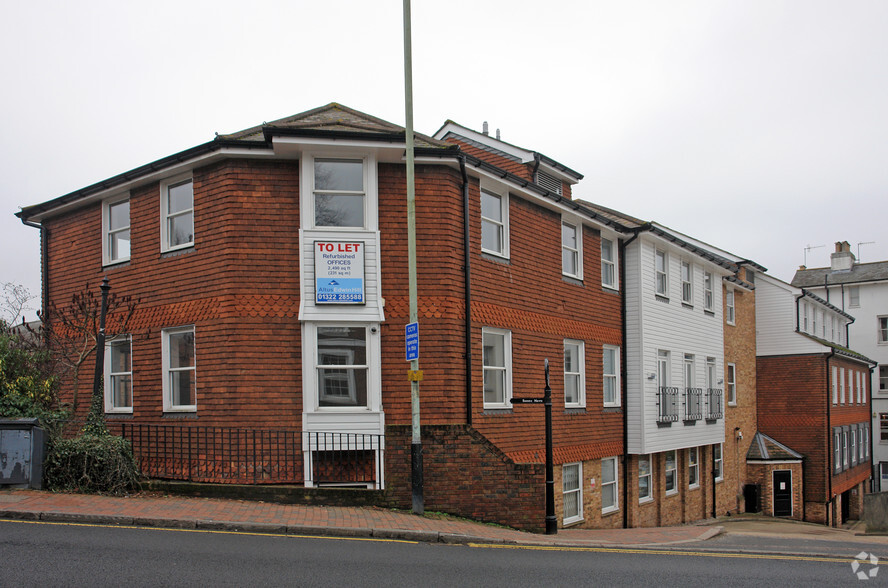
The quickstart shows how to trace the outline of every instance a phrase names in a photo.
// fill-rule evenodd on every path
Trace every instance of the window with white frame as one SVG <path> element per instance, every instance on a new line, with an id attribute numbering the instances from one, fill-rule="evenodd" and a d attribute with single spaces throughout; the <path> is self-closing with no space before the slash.
<path id="1" fill-rule="evenodd" d="M 726 322 L 731 325 L 735 325 L 735 292 L 730 289 L 726 291 L 726 306 L 725 310 L 726 318 Z"/>
<path id="2" fill-rule="evenodd" d="M 675 449 L 665 452 L 665 465 L 664 469 L 665 477 L 665 490 L 667 494 L 671 494 L 677 492 L 677 458 Z"/>
<path id="3" fill-rule="evenodd" d="M 849 438 L 849 453 L 850 465 L 852 466 L 856 465 L 857 461 L 857 431 L 853 428 L 848 432 Z"/>
<path id="4" fill-rule="evenodd" d="M 603 348 L 603 402 L 604 406 L 620 406 L 620 351 L 619 347 L 605 345 Z"/>
<path id="5" fill-rule="evenodd" d="M 562 271 L 564 275 L 578 279 L 582 279 L 582 268 L 581 225 L 564 221 L 562 223 Z"/>
<path id="6" fill-rule="evenodd" d="M 726 366 L 726 387 L 727 401 L 728 405 L 735 406 L 737 405 L 737 394 L 736 371 L 736 366 L 732 363 L 728 363 Z"/>
<path id="7" fill-rule="evenodd" d="M 800 326 L 800 330 L 804 332 L 808 332 L 809 320 L 809 306 L 806 302 L 802 302 L 802 323 Z"/>
<path id="8" fill-rule="evenodd" d="M 880 429 L 880 443 L 888 443 L 888 413 L 879 413 Z"/>
<path id="9" fill-rule="evenodd" d="M 826 340 L 827 334 L 827 315 L 825 311 L 821 314 L 821 329 L 822 333 L 821 337 Z"/>
<path id="10" fill-rule="evenodd" d="M 888 491 L 888 462 L 879 462 L 880 478 L 880 490 L 883 492 Z"/>
<path id="11" fill-rule="evenodd" d="M 845 404 L 846 399 L 845 392 L 845 368 L 840 367 L 838 371 L 839 373 L 839 396 L 840 404 Z"/>
<path id="12" fill-rule="evenodd" d="M 667 255 L 664 251 L 656 250 L 655 253 L 655 291 L 658 296 L 668 297 L 668 262 Z"/>
<path id="13" fill-rule="evenodd" d="M 849 448 L 848 431 L 843 429 L 842 434 L 842 459 L 843 469 L 847 469 L 849 465 L 849 457 L 848 446 Z"/>
<path id="14" fill-rule="evenodd" d="M 104 395 L 105 413 L 131 413 L 133 409 L 132 384 L 132 357 L 131 340 L 128 335 L 119 335 L 107 338 L 105 346 L 104 369 Z"/>
<path id="15" fill-rule="evenodd" d="M 508 201 L 507 196 L 496 194 L 482 189 L 481 194 L 481 251 L 503 257 L 508 257 Z"/>
<path id="16" fill-rule="evenodd" d="M 688 484 L 689 488 L 694 488 L 699 486 L 699 472 L 698 449 L 697 447 L 687 448 L 688 470 Z"/>
<path id="17" fill-rule="evenodd" d="M 188 326 L 162 330 L 163 346 L 162 368 L 164 376 L 163 383 L 164 405 L 164 411 L 196 411 L 196 365 L 195 332 L 194 326 Z"/>
<path id="18" fill-rule="evenodd" d="M 161 182 L 161 235 L 163 251 L 174 250 L 194 246 L 194 217 L 193 184 L 192 177 L 180 177 Z"/>
<path id="19" fill-rule="evenodd" d="M 838 369 L 836 366 L 832 366 L 832 404 L 838 404 Z"/>
<path id="20" fill-rule="evenodd" d="M 313 162 L 313 188 L 312 193 L 314 209 L 314 227 L 366 228 L 366 204 L 365 163 L 363 159 L 349 159 L 315 158 Z"/>
<path id="21" fill-rule="evenodd" d="M 879 389 L 880 393 L 884 393 L 888 392 L 888 364 L 884 364 L 879 366 Z"/>
<path id="22" fill-rule="evenodd" d="M 585 392 L 584 388 L 585 378 L 584 342 L 575 340 L 564 340 L 564 385 L 565 407 L 580 407 L 585 406 Z"/>
<path id="23" fill-rule="evenodd" d="M 682 260 L 681 265 L 681 274 L 682 296 L 682 302 L 689 305 L 693 304 L 692 272 L 691 262 Z"/>
<path id="24" fill-rule="evenodd" d="M 713 462 L 714 476 L 716 481 L 719 481 L 723 479 L 724 472 L 723 453 L 723 444 L 717 444 L 713 446 Z"/>
<path id="25" fill-rule="evenodd" d="M 638 459 L 639 502 L 646 502 L 653 499 L 652 492 L 652 480 L 653 478 L 651 464 L 651 455 L 640 455 Z"/>
<path id="26" fill-rule="evenodd" d="M 842 471 L 842 457 L 841 434 L 841 428 L 834 428 L 834 457 L 833 455 L 834 462 L 834 472 L 838 473 Z"/>
<path id="27" fill-rule="evenodd" d="M 849 298 L 849 307 L 860 307 L 860 301 L 859 286 L 850 286 L 848 290 Z"/>
<path id="28" fill-rule="evenodd" d="M 858 402 L 864 405 L 867 401 L 866 394 L 866 386 L 868 378 L 864 378 L 863 372 L 859 371 L 857 372 L 858 380 L 858 393 L 859 391 Z"/>
<path id="29" fill-rule="evenodd" d="M 617 266 L 616 262 L 617 254 L 616 248 L 613 240 L 602 237 L 601 242 L 602 283 L 602 286 L 614 289 L 618 289 Z"/>
<path id="30" fill-rule="evenodd" d="M 367 326 L 339 325 L 336 326 L 317 326 L 316 331 L 316 370 L 318 389 L 318 407 L 323 408 L 350 407 L 368 407 L 368 369 Z"/>
<path id="31" fill-rule="evenodd" d="M 129 260 L 131 247 L 130 236 L 130 201 L 128 196 L 121 198 L 109 200 L 103 203 L 103 255 L 104 265 L 119 263 Z"/>
<path id="32" fill-rule="evenodd" d="M 865 457 L 864 442 L 864 429 L 863 424 L 858 424 L 857 428 L 858 444 L 858 462 L 863 463 Z"/>
<path id="33" fill-rule="evenodd" d="M 615 511 L 619 509 L 618 492 L 618 464 L 617 457 L 602 459 L 601 464 L 602 471 L 601 476 L 601 488 L 602 512 L 605 513 Z"/>
<path id="34" fill-rule="evenodd" d="M 836 342 L 836 330 L 837 322 L 836 317 L 832 317 L 831 320 L 831 332 L 830 341 L 835 342 Z"/>
<path id="35" fill-rule="evenodd" d="M 708 271 L 704 271 L 704 278 L 703 282 L 704 292 L 704 311 L 713 311 L 714 300 L 712 283 L 713 279 L 712 273 Z"/>
<path id="36" fill-rule="evenodd" d="M 511 396 L 511 333 L 505 330 L 484 328 L 482 332 L 483 346 L 482 354 L 483 368 L 483 402 L 485 408 L 509 408 Z"/>
<path id="37" fill-rule="evenodd" d="M 878 344 L 884 344 L 888 343 L 888 317 L 884 316 L 878 318 Z"/>
<path id="38" fill-rule="evenodd" d="M 566 524 L 573 523 L 582 520 L 583 516 L 582 483 L 582 463 L 572 463 L 562 465 L 563 507 L 563 522 Z"/>
<path id="39" fill-rule="evenodd" d="M 817 320 L 819 311 L 815 307 L 812 311 L 812 329 L 811 333 L 816 336 L 818 332 L 818 324 Z"/>

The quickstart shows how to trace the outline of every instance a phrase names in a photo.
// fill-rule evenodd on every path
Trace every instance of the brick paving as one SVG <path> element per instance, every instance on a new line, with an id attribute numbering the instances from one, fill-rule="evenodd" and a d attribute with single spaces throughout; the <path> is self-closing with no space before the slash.
<path id="1" fill-rule="evenodd" d="M 0 490 L 0 518 L 207 529 L 233 530 L 276 533 L 335 535 L 398 538 L 421 541 L 506 543 L 510 544 L 580 546 L 650 546 L 702 541 L 721 533 L 720 526 L 695 526 L 625 529 L 562 529 L 555 535 L 535 534 L 451 517 L 417 516 L 411 513 L 371 507 L 337 507 L 290 505 L 256 501 L 202 498 L 145 494 L 123 497 L 55 493 L 31 490 Z"/>

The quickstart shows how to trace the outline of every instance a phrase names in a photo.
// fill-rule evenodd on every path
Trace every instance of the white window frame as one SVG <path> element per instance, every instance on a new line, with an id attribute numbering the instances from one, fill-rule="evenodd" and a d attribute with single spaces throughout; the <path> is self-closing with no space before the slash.
<path id="1" fill-rule="evenodd" d="M 580 408 L 585 407 L 586 403 L 585 386 L 585 361 L 584 342 L 580 340 L 564 339 L 564 345 L 565 357 L 569 346 L 576 348 L 577 362 L 576 370 L 568 371 L 567 361 L 564 362 L 564 374 L 565 408 Z M 568 386 L 568 379 L 574 379 L 577 383 L 577 399 L 573 402 L 568 402 L 566 394 Z"/>
<path id="2" fill-rule="evenodd" d="M 611 457 L 601 459 L 601 487 L 602 509 L 603 514 L 614 512 L 619 510 L 619 462 L 617 457 Z M 609 505 L 605 505 L 604 500 L 604 493 L 605 487 L 613 487 L 613 504 Z M 605 462 L 613 462 L 613 480 L 605 480 Z"/>
<path id="3" fill-rule="evenodd" d="M 197 353 L 196 349 L 197 345 L 196 330 L 194 325 L 162 329 L 162 365 L 163 381 L 162 385 L 163 399 L 163 412 L 196 412 L 197 408 L 196 402 L 198 389 L 196 375 Z M 193 336 L 194 346 L 194 365 L 182 368 L 170 368 L 170 350 L 169 339 L 171 335 L 184 333 L 191 332 Z M 193 371 L 195 375 L 194 395 L 195 404 L 187 405 L 173 405 L 171 377 L 173 372 Z"/>
<path id="4" fill-rule="evenodd" d="M 314 400 L 314 407 L 319 412 L 333 412 L 337 411 L 358 412 L 369 410 L 373 407 L 373 380 L 371 370 L 373 359 L 371 345 L 371 329 L 368 323 L 334 323 L 320 322 L 312 325 L 310 342 L 312 349 L 313 371 L 315 385 Z M 341 328 L 362 329 L 364 333 L 364 343 L 365 363 L 361 364 L 355 362 L 354 352 L 348 349 L 329 349 L 324 352 L 331 357 L 340 357 L 344 359 L 345 363 L 322 363 L 320 355 L 318 329 L 325 328 Z M 326 384 L 327 379 L 322 381 L 321 370 L 341 370 L 346 372 L 349 394 L 348 399 L 352 402 L 337 403 L 329 400 L 327 405 L 321 407 L 322 394 L 322 386 Z M 363 405 L 357 403 L 357 388 L 355 374 L 360 371 L 364 372 L 366 383 L 366 401 Z M 333 377 L 329 381 L 336 381 Z"/>
<path id="5" fill-rule="evenodd" d="M 620 347 L 609 345 L 603 345 L 602 361 L 603 377 L 602 383 L 603 401 L 603 406 L 608 407 L 617 407 L 621 406 L 621 358 Z M 608 401 L 604 394 L 605 390 L 605 382 L 612 381 L 614 396 L 613 400 Z M 611 374 L 607 373 L 606 368 L 606 358 L 608 354 L 613 354 L 613 365 L 615 373 Z"/>
<path id="6" fill-rule="evenodd" d="M 683 304 L 689 305 L 693 306 L 693 266 L 689 260 L 681 260 L 681 299 Z"/>
<path id="7" fill-rule="evenodd" d="M 196 240 L 196 232 L 194 201 L 194 186 L 192 173 L 188 173 L 163 180 L 160 184 L 161 252 L 175 251 L 194 247 Z M 174 245 L 170 245 L 169 223 L 172 218 L 185 216 L 190 213 L 192 220 L 192 238 L 190 242 Z M 192 187 L 192 195 L 191 208 L 170 214 L 168 210 L 168 197 L 170 189 L 186 183 L 191 183 Z"/>
<path id="8" fill-rule="evenodd" d="M 653 473 L 653 461 L 650 454 L 647 454 L 638 456 L 638 475 L 639 485 L 638 489 L 639 503 L 645 503 L 653 501 L 653 482 L 654 478 Z M 647 481 L 647 493 L 643 494 L 643 489 L 642 481 L 646 479 Z M 643 463 L 647 463 L 647 473 L 644 473 Z"/>
<path id="9" fill-rule="evenodd" d="M 131 223 L 131 209 L 128 215 L 127 223 L 125 227 L 111 228 L 111 208 L 120 204 L 126 201 L 131 207 L 130 194 L 130 192 L 105 200 L 102 206 L 102 239 L 103 265 L 107 266 L 130 261 L 132 244 L 130 231 Z M 115 236 L 125 232 L 129 235 L 129 254 L 125 256 L 121 256 L 116 258 L 112 257 L 113 250 L 112 241 Z"/>
<path id="10" fill-rule="evenodd" d="M 879 316 L 877 324 L 877 343 L 880 345 L 888 345 L 888 316 Z"/>
<path id="11" fill-rule="evenodd" d="M 858 437 L 856 428 L 853 428 L 848 431 L 850 439 L 849 440 L 849 456 L 850 466 L 854 466 L 857 465 L 858 456 L 857 439 Z"/>
<path id="12" fill-rule="evenodd" d="M 888 364 L 882 364 L 878 366 L 879 392 L 882 393 L 888 393 Z"/>
<path id="13" fill-rule="evenodd" d="M 691 489 L 699 488 L 700 484 L 699 453 L 699 449 L 696 447 L 691 447 L 686 450 L 688 477 L 688 488 Z"/>
<path id="14" fill-rule="evenodd" d="M 508 259 L 510 257 L 509 244 L 510 240 L 509 233 L 509 195 L 508 191 L 499 192 L 486 188 L 482 188 L 479 200 L 479 209 L 481 213 L 480 237 L 481 251 L 487 254 Z M 501 236 L 500 251 L 484 248 L 484 222 L 497 226 L 501 228 Z M 484 194 L 498 198 L 500 203 L 500 210 L 501 220 L 492 219 L 484 216 L 481 201 L 484 197 Z"/>
<path id="15" fill-rule="evenodd" d="M 714 477 L 716 482 L 722 481 L 724 478 L 724 463 L 723 444 L 720 443 L 713 445 L 713 466 L 715 471 L 715 475 Z"/>
<path id="16" fill-rule="evenodd" d="M 859 286 L 849 286 L 848 293 L 848 304 L 849 308 L 856 308 L 860 306 L 860 301 Z"/>
<path id="17" fill-rule="evenodd" d="M 668 271 L 669 257 L 667 252 L 659 249 L 655 249 L 654 257 L 655 261 L 654 267 L 655 273 L 655 281 L 654 285 L 656 295 L 666 298 L 668 298 L 669 288 Z"/>
<path id="18" fill-rule="evenodd" d="M 132 340 L 130 336 L 124 334 L 107 338 L 105 343 L 104 366 L 103 374 L 104 376 L 104 405 L 106 413 L 116 413 L 131 414 L 133 411 L 133 382 L 132 359 Z M 113 394 L 115 379 L 129 377 L 130 387 L 130 402 L 129 406 L 114 406 L 114 401 Z M 130 362 L 129 371 L 113 372 L 112 354 L 114 346 L 125 344 L 129 347 L 129 356 Z"/>
<path id="19" fill-rule="evenodd" d="M 737 406 L 737 394 L 736 371 L 736 364 L 728 362 L 726 370 L 726 376 L 725 380 L 726 384 L 726 388 L 727 404 L 730 406 Z"/>
<path id="20" fill-rule="evenodd" d="M 735 293 L 733 289 L 729 288 L 726 291 L 726 305 L 725 312 L 726 320 L 727 324 L 732 325 L 736 325 L 735 308 Z"/>
<path id="21" fill-rule="evenodd" d="M 617 240 L 602 236 L 601 241 L 602 281 L 602 286 L 614 290 L 619 290 L 619 274 Z M 610 253 L 610 257 L 605 257 L 605 243 L 609 243 Z M 610 282 L 606 279 L 608 272 L 610 275 Z"/>
<path id="22" fill-rule="evenodd" d="M 888 413 L 884 412 L 879 413 L 880 441 L 880 444 L 888 444 Z"/>
<path id="23" fill-rule="evenodd" d="M 482 330 L 482 373 L 485 374 L 489 371 L 503 372 L 503 397 L 502 402 L 488 402 L 484 395 L 483 385 L 482 387 L 483 408 L 487 409 L 496 409 L 511 408 L 510 402 L 512 395 L 512 336 L 511 331 L 503 329 L 484 327 Z M 503 350 L 504 366 L 494 366 L 485 364 L 484 347 L 484 341 L 488 336 L 500 338 L 502 340 Z"/>
<path id="24" fill-rule="evenodd" d="M 572 524 L 583 520 L 583 485 L 582 462 L 562 464 L 562 489 L 563 497 L 562 504 L 563 524 Z M 568 517 L 566 505 L 568 495 L 577 495 L 577 512 Z M 567 479 L 566 470 L 576 468 L 576 487 L 567 487 Z"/>
<path id="25" fill-rule="evenodd" d="M 839 366 L 839 403 L 843 405 L 846 403 L 845 386 L 845 368 Z"/>
<path id="26" fill-rule="evenodd" d="M 669 450 L 664 453 L 664 487 L 667 496 L 675 494 L 678 492 L 678 454 L 676 450 Z M 669 480 L 671 472 L 672 476 L 672 488 L 669 487 L 670 483 Z M 672 458 L 672 466 L 670 469 L 669 462 L 670 454 Z"/>
<path id="27" fill-rule="evenodd" d="M 713 284 L 713 274 L 709 271 L 704 271 L 703 290 L 704 288 L 704 311 L 712 312 L 714 309 L 714 296 L 712 282 Z"/>
<path id="28" fill-rule="evenodd" d="M 311 194 L 310 201 L 310 217 L 308 221 L 312 229 L 328 231 L 358 231 L 369 230 L 370 218 L 369 193 L 370 175 L 369 171 L 370 165 L 367 156 L 340 154 L 333 156 L 328 156 L 318 153 L 306 158 L 309 162 L 310 172 L 307 179 Z M 344 196 L 361 197 L 362 201 L 362 225 L 317 225 L 316 203 L 318 195 Z M 318 189 L 315 183 L 315 165 L 319 162 L 331 162 L 354 163 L 360 162 L 362 166 L 362 190 L 326 190 Z"/>
<path id="29" fill-rule="evenodd" d="M 837 366 L 832 366 L 832 402 L 833 406 L 838 404 L 838 370 Z"/>
<path id="30" fill-rule="evenodd" d="M 841 438 L 842 436 L 840 427 L 833 430 L 834 440 L 833 456 L 834 462 L 834 473 L 838 473 L 842 471 L 842 453 Z"/>
<path id="31" fill-rule="evenodd" d="M 562 218 L 562 272 L 565 276 L 579 280 L 583 280 L 583 270 L 582 241 L 583 225 L 574 219 Z M 575 243 L 573 248 L 568 245 L 565 241 L 565 231 L 567 227 L 573 230 Z M 573 274 L 566 268 L 564 263 L 566 254 L 572 257 L 576 266 Z"/>
<path id="32" fill-rule="evenodd" d="M 848 435 L 848 431 L 843 429 L 841 433 L 842 441 L 842 458 L 843 470 L 849 468 L 849 452 Z"/>

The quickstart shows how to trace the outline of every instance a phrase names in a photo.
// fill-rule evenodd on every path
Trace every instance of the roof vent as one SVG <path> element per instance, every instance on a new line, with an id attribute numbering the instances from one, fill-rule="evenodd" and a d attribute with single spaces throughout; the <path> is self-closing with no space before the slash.
<path id="1" fill-rule="evenodd" d="M 553 175 L 541 170 L 537 170 L 535 180 L 538 185 L 543 188 L 558 195 L 562 195 L 562 182 L 560 179 Z"/>
<path id="2" fill-rule="evenodd" d="M 501 135 L 500 130 L 498 127 L 496 130 L 496 138 L 497 140 L 501 140 Z"/>
<path id="3" fill-rule="evenodd" d="M 482 133 L 485 135 L 489 135 L 488 121 L 484 121 L 482 127 Z"/>

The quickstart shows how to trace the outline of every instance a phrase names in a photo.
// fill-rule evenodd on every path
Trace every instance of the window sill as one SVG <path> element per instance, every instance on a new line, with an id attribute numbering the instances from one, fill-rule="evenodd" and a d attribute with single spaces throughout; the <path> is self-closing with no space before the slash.
<path id="1" fill-rule="evenodd" d="M 661 294 L 656 294 L 655 292 L 655 299 L 661 302 L 668 303 L 670 302 L 670 298 Z"/>
<path id="2" fill-rule="evenodd" d="M 481 257 L 490 261 L 498 263 L 507 265 L 511 265 L 510 258 L 496 253 L 482 250 L 481 253 Z"/>
<path id="3" fill-rule="evenodd" d="M 698 490 L 700 489 L 700 485 L 699 483 L 697 484 L 688 486 L 688 491 L 693 491 Z"/>
<path id="4" fill-rule="evenodd" d="M 653 497 L 646 497 L 648 498 L 639 499 L 639 505 L 652 504 L 654 501 Z"/>
<path id="5" fill-rule="evenodd" d="M 619 288 L 615 286 L 604 284 L 602 284 L 602 289 L 607 292 L 614 293 L 614 294 L 619 293 Z"/>
<path id="6" fill-rule="evenodd" d="M 729 322 L 729 321 L 725 323 L 727 324 L 725 325 L 730 326 L 736 326 L 736 323 L 734 322 Z"/>
<path id="7" fill-rule="evenodd" d="M 704 314 L 708 315 L 709 316 L 715 316 L 715 314 L 713 310 L 708 309 L 704 309 Z"/>
<path id="8" fill-rule="evenodd" d="M 666 491 L 665 495 L 666 495 L 667 498 L 670 497 L 678 496 L 679 494 L 678 490 L 672 490 L 670 491 Z"/>
<path id="9" fill-rule="evenodd" d="M 562 525 L 563 529 L 569 528 L 580 524 L 586 521 L 583 517 L 569 520 L 563 520 Z"/>
<path id="10" fill-rule="evenodd" d="M 620 511 L 619 507 L 615 507 L 617 508 L 611 508 L 607 510 L 602 509 L 602 517 L 605 517 L 612 516 L 619 513 Z"/>
<path id="11" fill-rule="evenodd" d="M 572 276 L 564 274 L 562 274 L 562 281 L 569 284 L 582 287 L 585 286 L 581 277 Z"/>
<path id="12" fill-rule="evenodd" d="M 195 247 L 193 243 L 188 245 L 172 249 L 162 250 L 161 253 L 161 258 L 163 259 L 167 258 L 174 257 L 185 254 L 195 251 Z"/>
<path id="13" fill-rule="evenodd" d="M 687 303 L 689 302 L 682 301 L 682 307 L 692 310 L 694 309 L 694 307 L 692 303 Z"/>
<path id="14" fill-rule="evenodd" d="M 606 412 L 619 412 L 619 409 L 621 409 L 621 405 L 619 404 L 605 404 L 604 403 L 603 408 Z"/>
<path id="15" fill-rule="evenodd" d="M 481 415 L 489 415 L 493 416 L 498 415 L 513 414 L 513 409 L 509 407 L 484 407 Z"/>
<path id="16" fill-rule="evenodd" d="M 197 413 L 196 409 L 189 411 L 181 410 L 176 410 L 166 409 L 163 413 L 163 418 L 168 419 L 192 419 L 197 418 Z"/>
<path id="17" fill-rule="evenodd" d="M 115 269 L 119 267 L 127 267 L 130 263 L 130 257 L 125 259 L 117 260 L 113 261 L 103 262 L 102 269 Z"/>
<path id="18" fill-rule="evenodd" d="M 569 415 L 573 415 L 584 414 L 587 412 L 585 406 L 566 406 L 563 414 Z"/>
<path id="19" fill-rule="evenodd" d="M 132 410 L 127 411 L 118 411 L 110 412 L 106 411 L 104 416 L 108 419 L 116 420 L 127 419 L 131 419 L 133 416 Z"/>

